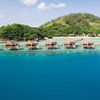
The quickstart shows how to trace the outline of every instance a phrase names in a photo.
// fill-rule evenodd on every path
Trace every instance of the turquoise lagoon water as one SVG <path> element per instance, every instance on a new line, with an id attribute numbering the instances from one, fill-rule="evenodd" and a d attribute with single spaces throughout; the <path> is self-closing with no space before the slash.
<path id="1" fill-rule="evenodd" d="M 63 51 L 65 52 L 49 51 L 43 51 L 41 52 L 14 52 L 1 52 L 0 55 L 0 100 L 100 100 L 100 54 L 99 52 L 91 51 L 83 53 L 79 52 L 69 52 Z"/>

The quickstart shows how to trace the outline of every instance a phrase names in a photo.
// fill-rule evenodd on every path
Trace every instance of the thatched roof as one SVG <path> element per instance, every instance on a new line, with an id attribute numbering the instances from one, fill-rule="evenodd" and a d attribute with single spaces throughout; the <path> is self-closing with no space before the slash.
<path id="1" fill-rule="evenodd" d="M 8 41 L 4 44 L 9 45 L 14 45 L 19 44 L 17 42 L 13 41 Z"/>

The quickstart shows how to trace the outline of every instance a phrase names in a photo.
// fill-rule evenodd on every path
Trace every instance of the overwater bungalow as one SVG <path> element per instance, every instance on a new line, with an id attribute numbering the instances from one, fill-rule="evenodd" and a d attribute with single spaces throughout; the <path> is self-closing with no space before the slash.
<path id="1" fill-rule="evenodd" d="M 75 42 L 66 42 L 62 45 L 66 48 L 69 49 L 75 49 L 76 47 L 76 46 Z"/>
<path id="2" fill-rule="evenodd" d="M 58 49 L 57 42 L 47 42 L 46 45 L 47 48 L 50 49 L 57 49 L 57 47 Z"/>
<path id="3" fill-rule="evenodd" d="M 9 50 L 18 50 L 19 48 L 19 43 L 17 42 L 11 41 L 7 41 L 5 44 L 5 48 Z"/>
<path id="4" fill-rule="evenodd" d="M 27 41 L 26 44 L 26 48 L 30 49 L 30 50 L 34 49 L 38 49 L 38 44 L 40 43 L 32 41 Z"/>
<path id="5" fill-rule="evenodd" d="M 94 47 L 94 43 L 93 43 L 87 42 L 89 43 L 83 43 L 82 45 L 84 49 L 93 49 Z"/>

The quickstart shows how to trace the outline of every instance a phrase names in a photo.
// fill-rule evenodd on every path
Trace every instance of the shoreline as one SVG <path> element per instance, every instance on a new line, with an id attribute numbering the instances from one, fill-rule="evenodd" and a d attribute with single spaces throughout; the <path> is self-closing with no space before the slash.
<path id="1" fill-rule="evenodd" d="M 14 42 L 8 41 L 0 41 L 0 50 L 3 51 L 3 50 L 5 51 L 12 50 L 16 50 L 20 51 L 21 50 L 25 51 L 26 49 L 26 51 L 31 50 L 43 50 L 54 49 L 65 50 L 63 49 L 69 50 L 73 50 L 71 49 L 76 50 L 76 49 L 79 50 L 83 49 L 81 50 L 88 49 L 98 49 L 96 48 L 100 49 L 100 37 L 86 37 L 83 36 L 79 37 L 54 37 L 51 39 L 49 39 L 49 38 L 45 40 L 41 40 L 37 42 L 35 41 L 21 41 L 17 42 L 13 41 Z M 51 45 L 53 44 L 51 43 L 57 43 L 55 44 Z"/>

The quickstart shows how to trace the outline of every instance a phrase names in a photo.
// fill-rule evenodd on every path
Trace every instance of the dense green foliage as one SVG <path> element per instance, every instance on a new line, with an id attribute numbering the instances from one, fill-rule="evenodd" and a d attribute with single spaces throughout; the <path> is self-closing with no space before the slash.
<path id="1" fill-rule="evenodd" d="M 99 34 L 100 32 L 100 18 L 95 16 L 91 14 L 85 13 L 79 13 L 75 14 L 70 14 L 66 16 L 60 17 L 55 20 L 52 20 L 52 21 L 45 24 L 39 27 L 41 28 L 43 32 L 41 32 L 45 34 L 44 35 L 49 37 L 56 36 L 66 36 L 71 33 L 77 35 L 82 35 L 84 33 L 85 35 L 94 36 Z"/>
<path id="2" fill-rule="evenodd" d="M 62 36 L 66 36 L 70 34 L 79 35 L 98 36 L 96 35 L 100 34 L 100 18 L 95 16 L 95 15 L 90 14 L 86 13 L 79 13 L 75 14 L 70 14 L 62 17 L 56 18 L 58 19 L 52 20 L 52 21 L 40 26 L 39 28 L 33 28 L 29 26 L 25 25 L 18 24 L 14 24 L 5 26 L 2 26 L 0 29 L 0 38 L 2 39 L 4 39 L 9 40 L 7 39 L 14 40 L 32 40 L 37 38 L 39 39 L 43 39 L 45 37 Z"/>
<path id="3" fill-rule="evenodd" d="M 8 39 L 13 40 L 32 40 L 37 38 L 42 39 L 43 37 L 39 28 L 33 28 L 25 25 L 17 24 L 11 24 L 13 25 L 4 26 L 0 28 L 0 38 L 10 40 Z"/>

